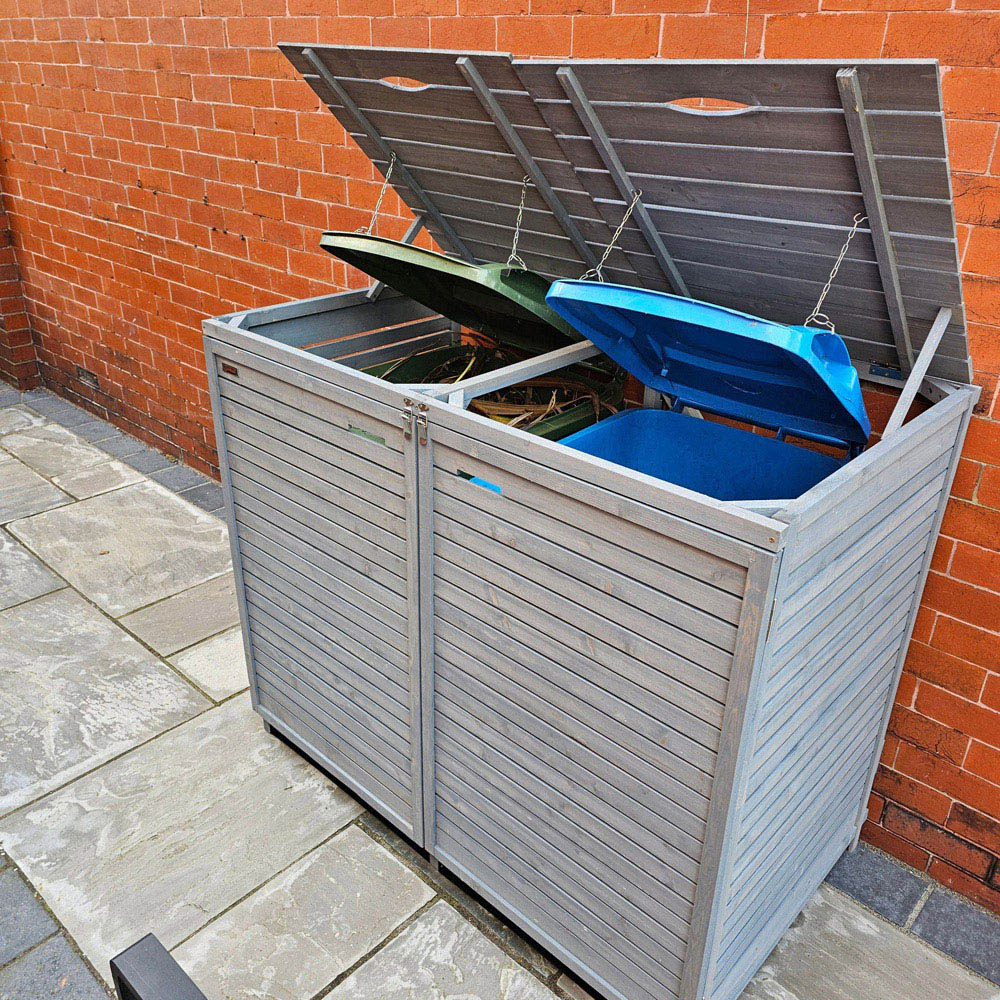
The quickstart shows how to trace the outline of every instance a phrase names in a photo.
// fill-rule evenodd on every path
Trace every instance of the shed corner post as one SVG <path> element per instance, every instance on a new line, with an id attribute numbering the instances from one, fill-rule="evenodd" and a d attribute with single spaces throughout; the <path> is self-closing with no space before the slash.
<path id="1" fill-rule="evenodd" d="M 679 1000 L 708 1000 L 719 928 L 725 911 L 743 797 L 749 772 L 759 692 L 763 683 L 761 667 L 780 582 L 783 555 L 795 530 L 791 525 L 783 530 L 776 552 L 753 551 L 747 569 L 747 577 L 724 713 L 715 774 L 712 786 L 706 837 L 696 883 L 693 920 L 681 978 Z"/>
<path id="2" fill-rule="evenodd" d="M 416 575 L 417 673 L 417 716 L 419 720 L 419 785 L 415 790 L 414 802 L 419 805 L 423 849 L 433 856 L 436 836 L 434 704 L 434 437 L 427 403 L 417 402 L 416 433 L 412 435 L 414 454 L 414 489 L 416 500 Z"/>
<path id="3" fill-rule="evenodd" d="M 408 617 L 408 643 L 411 767 L 412 822 L 414 842 L 426 850 L 431 847 L 433 833 L 433 588 L 433 467 L 428 429 L 427 405 L 406 395 L 400 413 L 404 430 L 402 440 L 406 490 L 405 500 L 406 574 Z"/>
<path id="4" fill-rule="evenodd" d="M 203 324 L 204 337 L 203 341 L 221 483 L 223 491 L 227 525 L 237 600 L 252 708 L 257 711 L 259 701 L 257 675 L 250 636 L 250 626 L 244 586 L 244 580 L 237 528 L 231 477 L 223 420 L 216 348 L 219 344 L 213 336 L 215 320 L 206 320 Z M 242 322 L 245 313 L 237 318 Z"/>
<path id="5" fill-rule="evenodd" d="M 966 406 L 955 441 L 926 553 L 923 558 L 919 576 L 894 668 L 894 672 L 881 722 L 879 733 L 874 746 L 867 779 L 863 785 L 855 829 L 850 847 L 853 851 L 858 845 L 863 825 L 867 816 L 868 804 L 883 749 L 889 723 L 904 665 L 920 606 L 925 585 L 933 557 L 967 431 L 980 390 L 978 386 L 960 388 L 955 391 L 967 393 Z"/>

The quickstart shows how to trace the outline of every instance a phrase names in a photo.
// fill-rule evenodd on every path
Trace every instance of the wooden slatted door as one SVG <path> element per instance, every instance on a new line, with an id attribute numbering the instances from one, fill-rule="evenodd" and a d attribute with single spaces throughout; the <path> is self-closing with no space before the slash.
<path id="1" fill-rule="evenodd" d="M 414 483 L 415 443 L 404 417 L 404 395 L 371 379 L 363 382 L 368 399 L 356 392 L 363 378 L 252 336 L 233 335 L 231 345 L 206 339 L 222 476 L 230 504 L 231 530 L 255 706 L 268 721 L 417 842 L 423 842 L 419 737 L 419 685 L 415 668 L 417 643 L 415 546 Z"/>
<path id="2" fill-rule="evenodd" d="M 678 995 L 692 925 L 723 718 L 747 583 L 746 561 L 750 547 L 641 501 L 656 490 L 591 464 L 550 443 L 505 435 L 466 413 L 432 413 L 433 545 L 433 712 L 425 708 L 425 724 L 433 726 L 433 838 L 430 851 L 606 995 L 648 1000 Z"/>

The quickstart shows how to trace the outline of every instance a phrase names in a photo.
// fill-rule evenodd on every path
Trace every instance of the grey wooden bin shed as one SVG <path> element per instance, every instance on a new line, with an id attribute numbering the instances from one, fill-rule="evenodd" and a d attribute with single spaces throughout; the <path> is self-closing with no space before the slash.
<path id="1" fill-rule="evenodd" d="M 206 321 L 205 343 L 254 705 L 261 716 L 608 998 L 733 1000 L 859 830 L 909 636 L 976 391 L 970 381 L 937 67 L 934 62 L 519 62 L 504 55 L 285 46 L 287 56 L 382 171 L 395 152 L 394 188 L 442 247 L 466 259 L 506 260 L 523 174 L 531 179 L 519 249 L 530 268 L 572 278 L 596 261 L 637 187 L 643 196 L 605 270 L 611 280 L 676 292 L 798 323 L 813 305 L 856 212 L 867 215 L 826 304 L 862 378 L 900 387 L 901 399 L 882 439 L 801 497 L 767 504 L 716 501 L 490 421 L 463 408 L 468 398 L 596 352 L 588 342 L 450 387 L 392 386 L 357 369 L 459 336 L 449 321 L 378 286 Z M 699 97 L 731 102 L 721 115 L 673 102 Z M 933 405 L 903 421 L 918 392 Z"/>

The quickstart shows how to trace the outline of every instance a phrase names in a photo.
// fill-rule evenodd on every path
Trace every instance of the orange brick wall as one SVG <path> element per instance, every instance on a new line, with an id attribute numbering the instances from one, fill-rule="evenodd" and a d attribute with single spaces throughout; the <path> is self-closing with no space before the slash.
<path id="1" fill-rule="evenodd" d="M 752 0 L 748 17 L 744 0 L 513 0 L 503 5 L 472 0 L 8 0 L 0 23 L 0 174 L 44 382 L 199 468 L 215 469 L 199 326 L 202 316 L 330 291 L 348 281 L 342 267 L 315 249 L 318 230 L 362 225 L 379 189 L 372 170 L 273 47 L 278 41 L 496 48 L 526 55 L 721 57 L 939 57 L 941 65 L 976 380 L 983 388 L 918 622 L 865 832 L 866 838 L 1000 912 L 1000 433 L 996 386 L 1000 365 L 1000 0 Z M 870 394 L 876 425 L 887 416 L 891 398 Z M 403 221 L 383 222 L 382 234 L 399 234 Z"/>
<path id="2" fill-rule="evenodd" d="M 12 232 L 9 227 L 0 192 L 0 379 L 22 389 L 32 388 L 37 383 L 37 369 L 34 347 L 16 259 Z"/>

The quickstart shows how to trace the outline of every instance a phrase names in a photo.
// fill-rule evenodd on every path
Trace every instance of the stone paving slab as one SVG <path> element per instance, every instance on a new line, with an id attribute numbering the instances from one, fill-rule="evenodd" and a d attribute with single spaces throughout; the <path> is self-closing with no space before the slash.
<path id="1" fill-rule="evenodd" d="M 194 470 L 182 465 L 175 465 L 150 474 L 151 478 L 173 491 L 179 492 L 203 485 L 210 481 Z"/>
<path id="2" fill-rule="evenodd" d="M 234 578 L 230 571 L 222 575 L 192 587 L 122 618 L 121 624 L 162 655 L 167 656 L 235 625 L 239 620 Z"/>
<path id="3" fill-rule="evenodd" d="M 70 589 L 64 589 L 0 612 L 0 690 L 3 702 L 3 737 L 0 773 L 0 814 L 22 805 L 141 742 L 201 712 L 211 704 L 181 678 Z"/>
<path id="4" fill-rule="evenodd" d="M 52 938 L 22 956 L 0 971 L 0 1000 L 109 1000 L 107 992 L 60 934 Z"/>
<path id="5" fill-rule="evenodd" d="M 996 994 L 992 986 L 951 960 L 927 948 L 923 948 L 901 930 L 865 911 L 860 905 L 824 884 L 784 936 L 742 995 L 741 1000 L 935 1000 L 990 1000 Z"/>
<path id="6" fill-rule="evenodd" d="M 97 969 L 108 978 L 110 957 L 151 931 L 169 950 L 355 818 L 362 807 L 277 739 L 266 735 L 246 696 L 240 696 L 164 734 L 0 821 L 0 841 Z"/>
<path id="7" fill-rule="evenodd" d="M 147 481 L 12 523 L 9 530 L 66 580 L 115 618 L 177 593 L 231 569 L 227 529 L 217 519 L 184 502 L 156 483 Z"/>
<path id="8" fill-rule="evenodd" d="M 552 1000 L 555 994 L 494 944 L 447 903 L 439 901 L 328 994 L 331 1000 L 425 1000 L 443 998 L 467 1000 Z"/>
<path id="9" fill-rule="evenodd" d="M 0 437 L 18 431 L 38 426 L 47 422 L 46 418 L 29 407 L 22 404 L 0 408 Z"/>
<path id="10" fill-rule="evenodd" d="M 141 474 L 118 460 L 112 460 L 52 478 L 54 483 L 77 499 L 86 499 L 108 491 L 141 482 L 145 478 Z"/>
<path id="11" fill-rule="evenodd" d="M 166 469 L 173 464 L 167 456 L 156 450 L 144 445 L 142 450 L 128 455 L 123 458 L 123 462 L 134 470 L 146 474 Z"/>
<path id="12" fill-rule="evenodd" d="M 266 997 L 270 1000 L 307 1000 L 370 952 L 407 918 L 435 896 L 431 888 L 355 825 L 316 849 L 238 905 L 212 922 L 174 952 L 174 957 L 210 1000 L 241 1000 L 248 997 Z"/>
<path id="13" fill-rule="evenodd" d="M 912 926 L 913 933 L 940 950 L 953 956 L 994 984 L 1000 987 L 1000 922 L 968 902 L 939 889 L 934 889 Z"/>
<path id="14" fill-rule="evenodd" d="M 248 675 L 242 631 L 238 626 L 186 649 L 170 658 L 170 662 L 182 673 L 213 699 L 222 700 L 248 687 Z"/>
<path id="15" fill-rule="evenodd" d="M 0 441 L 2 447 L 40 474 L 48 478 L 77 472 L 82 469 L 107 462 L 108 455 L 70 430 L 55 423 L 46 423 L 5 435 Z"/>
<path id="16" fill-rule="evenodd" d="M 4 609 L 66 586 L 25 548 L 5 532 L 0 529 L 0 610 Z"/>
<path id="17" fill-rule="evenodd" d="M 0 873 L 0 966 L 4 965 L 57 930 L 56 925 L 32 891 L 13 868 L 8 868 Z"/>
<path id="18" fill-rule="evenodd" d="M 904 926 L 927 887 L 927 882 L 916 872 L 902 866 L 865 844 L 859 844 L 856 849 L 844 853 L 826 878 L 827 882 L 899 926 Z"/>
<path id="19" fill-rule="evenodd" d="M 0 462 L 4 466 L 0 479 L 0 524 L 52 509 L 71 502 L 72 498 L 23 463 L 4 453 L 0 453 Z"/>

